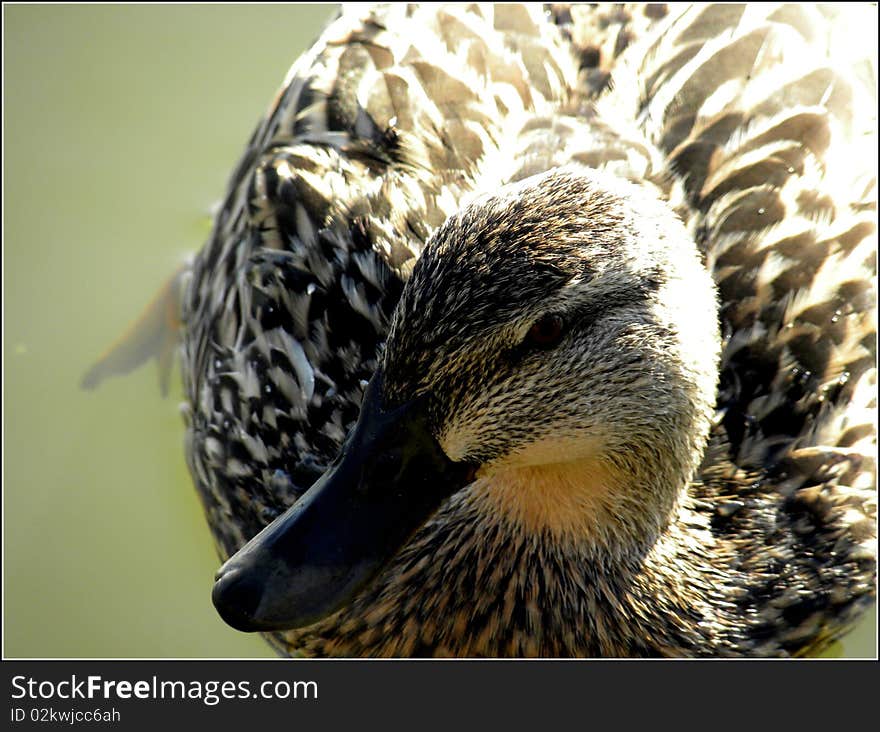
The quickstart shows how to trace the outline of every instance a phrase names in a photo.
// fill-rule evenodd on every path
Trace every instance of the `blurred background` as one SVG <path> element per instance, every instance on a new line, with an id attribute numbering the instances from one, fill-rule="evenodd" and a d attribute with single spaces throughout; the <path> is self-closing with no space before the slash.
<path id="1" fill-rule="evenodd" d="M 13 658 L 98 657 L 272 657 L 261 637 L 236 632 L 221 622 L 209 599 L 218 560 L 184 461 L 178 404 L 183 395 L 176 369 L 170 397 L 161 399 L 154 364 L 86 393 L 77 387 L 82 374 L 140 312 L 185 256 L 197 250 L 210 232 L 210 207 L 217 201 L 253 127 L 297 55 L 311 43 L 334 12 L 333 6 L 123 6 L 5 5 L 4 12 L 4 470 L 4 656 Z M 875 656 L 875 616 L 873 611 L 834 653 L 846 656 Z"/>
<path id="2" fill-rule="evenodd" d="M 4 559 L 4 655 L 8 657 L 243 657 L 275 655 L 259 636 L 235 632 L 219 619 L 209 599 L 218 560 L 182 455 L 181 386 L 176 370 L 169 397 L 161 399 L 155 364 L 87 393 L 77 387 L 84 370 L 126 329 L 186 255 L 199 249 L 209 233 L 211 206 L 218 200 L 252 130 L 295 58 L 312 43 L 335 10 L 335 6 L 126 6 L 4 5 L 5 144 L 4 149 Z"/>

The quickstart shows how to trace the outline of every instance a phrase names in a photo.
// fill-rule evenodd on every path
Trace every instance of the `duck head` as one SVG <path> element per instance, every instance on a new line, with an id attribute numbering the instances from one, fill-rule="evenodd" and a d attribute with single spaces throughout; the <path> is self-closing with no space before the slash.
<path id="1" fill-rule="evenodd" d="M 358 421 L 332 466 L 293 507 L 257 535 L 220 569 L 213 594 L 214 604 L 228 624 L 245 631 L 281 630 L 310 625 L 349 604 L 451 495 L 461 492 L 513 531 L 533 532 L 545 541 L 576 542 L 601 555 L 638 551 L 653 543 L 674 515 L 678 500 L 700 461 L 714 404 L 719 340 L 714 286 L 683 223 L 649 190 L 591 170 L 561 169 L 515 183 L 473 200 L 437 229 L 413 270 L 394 315 L 379 367 L 366 391 Z"/>

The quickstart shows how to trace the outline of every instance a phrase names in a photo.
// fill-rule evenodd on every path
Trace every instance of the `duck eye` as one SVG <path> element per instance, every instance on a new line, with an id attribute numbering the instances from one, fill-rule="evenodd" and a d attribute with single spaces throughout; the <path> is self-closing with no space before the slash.
<path id="1" fill-rule="evenodd" d="M 561 315 L 555 314 L 547 314 L 538 319 L 530 328 L 527 335 L 527 341 L 534 345 L 545 348 L 557 345 L 560 341 L 565 331 L 565 322 Z"/>

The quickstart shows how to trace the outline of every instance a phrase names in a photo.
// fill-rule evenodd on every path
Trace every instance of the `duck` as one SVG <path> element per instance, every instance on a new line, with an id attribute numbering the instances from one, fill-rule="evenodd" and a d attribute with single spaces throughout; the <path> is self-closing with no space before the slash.
<path id="1" fill-rule="evenodd" d="M 369 657 L 789 657 L 817 653 L 845 633 L 876 598 L 876 141 L 875 58 L 832 42 L 833 8 L 802 5 L 355 5 L 345 7 L 292 67 L 236 166 L 206 245 L 168 284 L 130 336 L 101 359 L 83 381 L 88 388 L 155 355 L 165 373 L 175 342 L 183 376 L 186 457 L 222 562 L 211 597 L 220 616 L 236 630 L 261 633 L 281 655 Z"/>

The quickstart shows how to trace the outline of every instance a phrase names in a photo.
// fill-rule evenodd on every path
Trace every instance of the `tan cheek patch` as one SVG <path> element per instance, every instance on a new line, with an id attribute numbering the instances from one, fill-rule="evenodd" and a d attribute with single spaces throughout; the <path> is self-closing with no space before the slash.
<path id="1" fill-rule="evenodd" d="M 547 532 L 556 537 L 573 539 L 589 537 L 601 541 L 609 523 L 608 512 L 612 511 L 619 495 L 618 482 L 613 473 L 596 458 L 480 471 L 472 490 L 473 497 L 484 509 L 529 533 Z"/>

